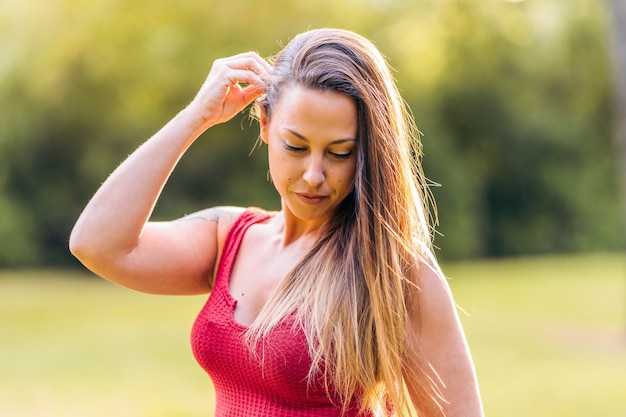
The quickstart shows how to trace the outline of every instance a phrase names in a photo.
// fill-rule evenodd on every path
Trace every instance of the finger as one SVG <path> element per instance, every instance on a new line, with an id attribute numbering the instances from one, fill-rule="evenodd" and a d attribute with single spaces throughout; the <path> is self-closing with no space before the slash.
<path id="1" fill-rule="evenodd" d="M 273 68 L 268 62 L 255 52 L 244 52 L 246 53 L 241 53 L 231 57 L 236 60 L 243 59 L 248 59 L 253 60 L 256 67 L 261 69 L 265 72 L 271 72 Z"/>
<path id="2" fill-rule="evenodd" d="M 265 89 L 254 85 L 250 85 L 242 89 L 241 88 L 242 100 L 246 106 L 266 92 Z"/>
<path id="3" fill-rule="evenodd" d="M 225 86 L 231 86 L 244 84 L 248 84 L 257 86 L 258 88 L 265 89 L 266 86 L 263 78 L 258 75 L 252 71 L 243 69 L 239 70 L 230 70 L 226 75 L 226 81 Z"/>
<path id="4" fill-rule="evenodd" d="M 253 53 L 252 57 L 259 66 L 261 68 L 267 73 L 271 73 L 273 71 L 273 67 L 264 59 L 257 54 Z"/>
<path id="5" fill-rule="evenodd" d="M 216 61 L 216 65 L 234 69 L 242 69 L 251 71 L 263 77 L 267 77 L 272 71 L 272 67 L 256 53 L 246 53 L 227 58 Z"/>
<path id="6" fill-rule="evenodd" d="M 264 89 L 257 86 L 251 85 L 242 89 L 238 84 L 234 86 L 229 88 L 226 99 L 226 102 L 231 103 L 238 112 L 247 106 L 264 93 Z"/>

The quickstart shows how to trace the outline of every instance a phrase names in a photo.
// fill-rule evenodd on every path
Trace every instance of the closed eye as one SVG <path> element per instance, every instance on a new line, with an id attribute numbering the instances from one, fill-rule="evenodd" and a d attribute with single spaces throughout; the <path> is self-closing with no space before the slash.
<path id="1" fill-rule="evenodd" d="M 343 153 L 329 152 L 329 154 L 334 158 L 343 160 L 351 157 L 353 153 L 353 151 L 351 151 L 347 153 Z"/>
<path id="2" fill-rule="evenodd" d="M 307 149 L 305 148 L 292 146 L 286 143 L 283 144 L 284 149 L 290 152 L 298 153 L 303 152 Z"/>

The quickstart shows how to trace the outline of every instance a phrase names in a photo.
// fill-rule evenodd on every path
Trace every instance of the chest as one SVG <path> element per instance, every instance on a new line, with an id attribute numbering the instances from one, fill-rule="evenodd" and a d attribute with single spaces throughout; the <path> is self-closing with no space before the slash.
<path id="1" fill-rule="evenodd" d="M 251 347 L 243 340 L 246 327 L 232 320 L 233 301 L 222 287 L 212 294 L 207 303 L 194 322 L 191 340 L 193 352 L 199 363 L 211 377 L 220 407 L 233 408 L 241 407 L 243 403 L 262 404 L 266 407 L 278 400 L 282 403 L 281 408 L 288 406 L 297 408 L 330 404 L 323 386 L 316 384 L 309 384 L 308 375 L 311 363 L 306 338 L 301 329 L 294 327 L 291 317 L 280 324 L 265 338 L 256 345 Z M 266 410 L 262 413 L 252 413 L 246 415 L 268 415 Z M 227 412 L 222 415 L 236 415 L 231 412 Z"/>
<path id="2" fill-rule="evenodd" d="M 237 322 L 247 326 L 251 324 L 265 305 L 292 270 L 301 260 L 307 251 L 299 247 L 285 248 L 281 247 L 279 243 L 259 236 L 259 231 L 251 229 L 244 237 L 232 267 L 228 287 L 229 292 L 233 299 L 237 301 L 234 313 L 234 317 Z"/>

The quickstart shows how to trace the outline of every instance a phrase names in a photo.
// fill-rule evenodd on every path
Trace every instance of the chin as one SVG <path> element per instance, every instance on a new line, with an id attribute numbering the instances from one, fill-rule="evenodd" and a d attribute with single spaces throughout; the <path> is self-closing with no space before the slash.
<path id="1" fill-rule="evenodd" d="M 304 221 L 310 221 L 312 222 L 319 221 L 323 222 L 331 218 L 334 214 L 334 210 L 330 210 L 324 207 L 316 207 L 312 208 L 304 207 L 300 204 L 283 204 L 283 210 L 287 211 L 297 218 Z"/>

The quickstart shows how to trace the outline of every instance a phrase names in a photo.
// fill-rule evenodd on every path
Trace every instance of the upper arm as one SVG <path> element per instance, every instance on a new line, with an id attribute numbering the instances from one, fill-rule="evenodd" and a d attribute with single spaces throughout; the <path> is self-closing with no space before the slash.
<path id="1" fill-rule="evenodd" d="M 435 372 L 431 377 L 437 381 L 446 402 L 442 404 L 446 417 L 482 417 L 483 413 L 474 366 L 453 298 L 447 281 L 433 257 L 419 262 L 419 291 L 414 295 L 419 298 L 418 307 L 412 311 L 411 343 L 417 346 L 416 352 L 423 356 L 422 362 L 427 364 L 426 369 L 431 369 Z"/>
<path id="2" fill-rule="evenodd" d="M 157 294 L 195 294 L 206 293 L 211 290 L 213 273 L 225 236 L 236 218 L 244 209 L 229 207 L 216 207 L 197 212 L 173 221 L 161 222 L 149 222 L 145 225 L 137 244 L 132 250 L 123 256 L 118 256 L 114 259 L 107 259 L 104 255 L 99 265 L 87 266 L 99 275 L 113 282 L 138 291 Z"/>

